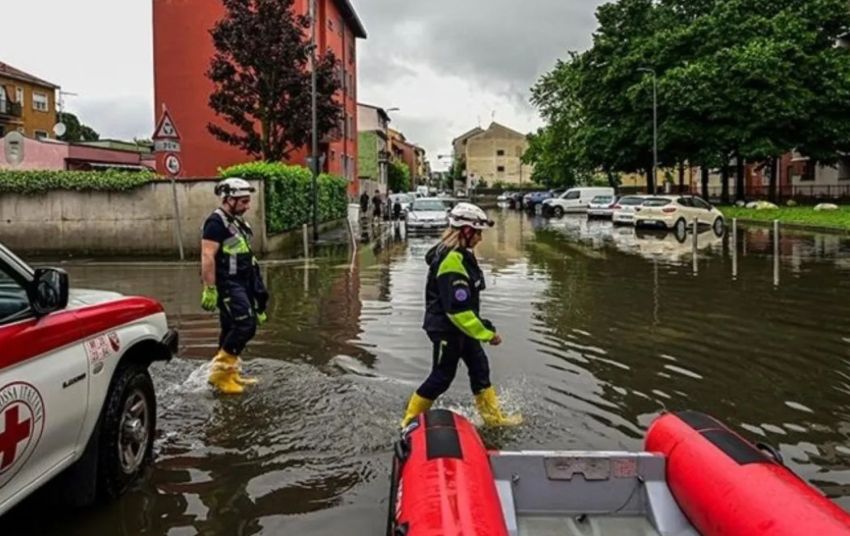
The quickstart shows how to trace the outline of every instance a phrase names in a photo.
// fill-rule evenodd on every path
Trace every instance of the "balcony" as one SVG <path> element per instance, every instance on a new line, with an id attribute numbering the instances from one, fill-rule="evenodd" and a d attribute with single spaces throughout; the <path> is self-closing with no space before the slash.
<path id="1" fill-rule="evenodd" d="M 22 117 L 22 107 L 20 103 L 12 102 L 8 100 L 0 100 L 0 116 L 17 117 L 19 118 Z"/>

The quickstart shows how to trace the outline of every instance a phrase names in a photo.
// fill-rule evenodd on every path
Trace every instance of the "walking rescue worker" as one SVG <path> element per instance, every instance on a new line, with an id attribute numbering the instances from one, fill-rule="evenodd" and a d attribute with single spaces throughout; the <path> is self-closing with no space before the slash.
<path id="1" fill-rule="evenodd" d="M 482 347 L 482 342 L 496 346 L 503 342 L 492 323 L 479 316 L 479 293 L 485 289 L 485 280 L 472 249 L 482 240 L 482 231 L 494 225 L 482 209 L 469 203 L 459 203 L 449 213 L 450 226 L 444 233 L 440 242 L 427 253 L 426 261 L 429 265 L 426 289 L 426 309 L 423 327 L 433 345 L 432 370 L 429 376 L 411 397 L 401 427 L 406 427 L 416 416 L 430 408 L 436 398 L 448 390 L 455 376 L 459 361 L 463 360 L 467 368 L 477 408 L 487 426 L 515 425 L 521 422 L 521 416 L 505 416 L 501 411 L 495 389 L 491 386 L 488 359 Z"/>
<path id="2" fill-rule="evenodd" d="M 381 220 L 381 212 L 382 204 L 381 195 L 379 190 L 375 190 L 375 193 L 372 199 L 373 209 L 373 219 Z"/>
<path id="3" fill-rule="evenodd" d="M 203 227 L 202 250 L 202 277 L 204 288 L 202 295 L 202 307 L 209 312 L 219 308 L 221 329 L 218 352 L 213 359 L 208 381 L 221 392 L 227 394 L 238 394 L 243 392 L 243 386 L 256 383 L 255 379 L 240 377 L 240 355 L 249 341 L 254 337 L 257 325 L 265 323 L 267 319 L 266 308 L 269 296 L 261 277 L 258 264 L 250 245 L 253 235 L 250 225 L 242 218 L 250 207 L 251 195 L 255 190 L 248 182 L 240 178 L 230 178 L 216 184 L 215 193 L 222 198 L 222 205 L 208 217 Z"/>

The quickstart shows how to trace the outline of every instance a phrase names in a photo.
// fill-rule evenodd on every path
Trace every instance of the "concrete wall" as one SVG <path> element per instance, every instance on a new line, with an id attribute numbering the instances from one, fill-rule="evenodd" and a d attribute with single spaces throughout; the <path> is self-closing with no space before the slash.
<path id="1" fill-rule="evenodd" d="M 95 255 L 155 255 L 175 259 L 178 255 L 172 184 L 166 181 L 153 183 L 129 192 L 116 193 L 56 191 L 36 196 L 28 196 L 7 194 L 0 196 L 0 242 L 20 253 L 64 256 Z M 220 204 L 213 192 L 215 180 L 183 180 L 176 183 L 183 243 L 187 255 L 197 257 L 200 251 L 201 227 L 211 212 Z M 251 181 L 257 189 L 247 218 L 255 233 L 253 248 L 259 253 L 268 251 L 268 240 L 263 215 L 265 211 L 264 189 L 261 181 Z"/>

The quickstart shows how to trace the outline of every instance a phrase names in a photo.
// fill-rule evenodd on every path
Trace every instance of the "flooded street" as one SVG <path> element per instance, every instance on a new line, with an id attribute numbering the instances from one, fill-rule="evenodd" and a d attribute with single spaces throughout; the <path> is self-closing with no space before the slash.
<path id="1" fill-rule="evenodd" d="M 690 235 L 681 243 L 673 234 L 641 233 L 576 216 L 549 222 L 510 211 L 491 210 L 497 222 L 477 251 L 488 280 L 482 308 L 504 337 L 504 345 L 489 350 L 494 385 L 502 392 L 509 411 L 521 411 L 527 420 L 519 428 L 483 433 L 489 447 L 504 449 L 641 449 L 644 429 L 663 410 L 695 409 L 714 415 L 752 439 L 779 447 L 789 467 L 850 510 L 850 238 L 782 231 L 776 267 L 771 229 L 738 227 L 737 240 L 701 232 L 695 253 Z M 180 358 L 152 367 L 159 403 L 155 464 L 146 479 L 116 504 L 46 516 L 32 498 L 6 516 L 2 534 L 15 534 L 112 535 L 382 534 L 385 528 L 391 447 L 408 396 L 429 371 L 431 347 L 421 327 L 426 266 L 423 257 L 435 238 L 417 237 L 363 248 L 352 258 L 347 248 L 329 249 L 313 264 L 280 261 L 263 266 L 272 296 L 269 321 L 245 354 L 247 371 L 262 381 L 243 397 L 215 397 L 206 384 L 207 362 L 216 350 L 217 318 L 200 311 L 199 267 L 192 265 L 69 264 L 72 285 L 153 296 L 162 301 L 181 338 Z M 464 368 L 439 404 L 474 417 L 475 413 Z"/>

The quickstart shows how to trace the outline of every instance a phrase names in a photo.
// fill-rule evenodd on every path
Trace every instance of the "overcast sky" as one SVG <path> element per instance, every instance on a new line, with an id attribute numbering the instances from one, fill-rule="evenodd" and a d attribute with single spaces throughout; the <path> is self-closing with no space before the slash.
<path id="1" fill-rule="evenodd" d="M 439 169 L 437 155 L 451 153 L 451 139 L 478 125 L 487 126 L 492 119 L 523 132 L 534 130 L 541 122 L 528 102 L 529 86 L 570 50 L 582 50 L 588 46 L 595 26 L 594 11 L 603 0 L 432 0 L 423 3 L 405 0 L 352 0 L 370 37 L 359 43 L 359 97 L 362 102 L 401 109 L 392 113 L 393 126 L 403 131 L 408 139 L 425 147 L 435 168 Z M 20 22 L 5 25 L 0 43 L 0 60 L 58 85 L 79 96 L 65 96 L 66 110 L 77 113 L 83 122 L 94 127 L 104 137 L 117 138 L 150 137 L 153 129 L 153 88 L 151 0 L 41 0 L 37 8 L 41 15 L 34 18 L 31 1 L 3 2 L 3 20 Z"/>

